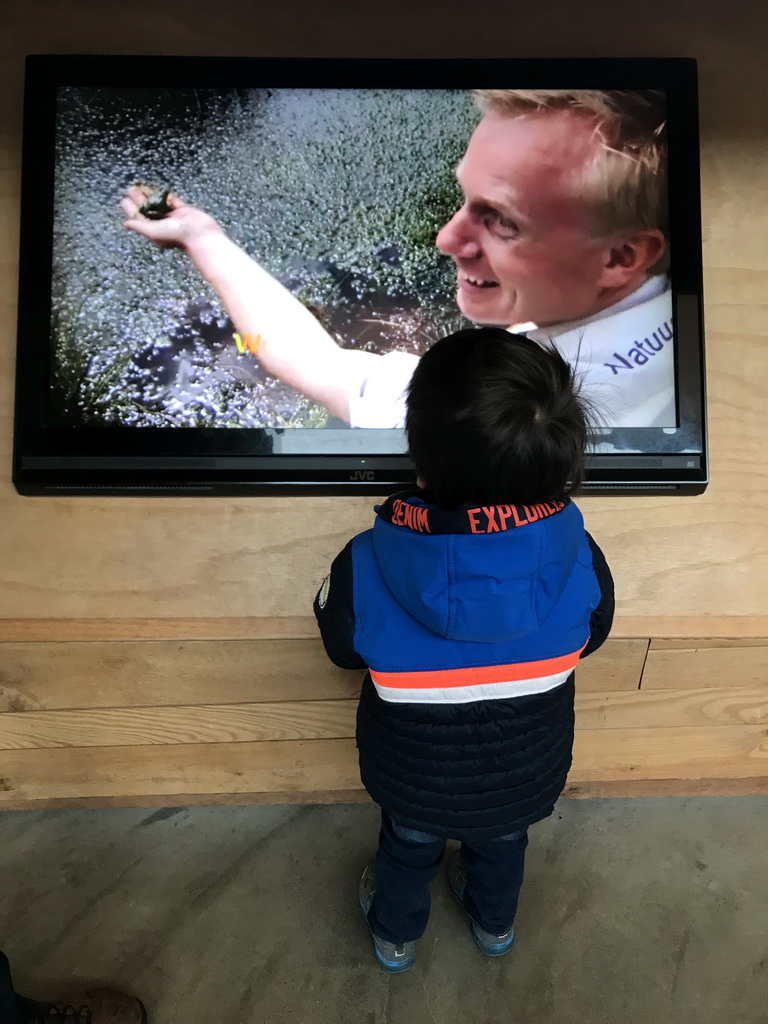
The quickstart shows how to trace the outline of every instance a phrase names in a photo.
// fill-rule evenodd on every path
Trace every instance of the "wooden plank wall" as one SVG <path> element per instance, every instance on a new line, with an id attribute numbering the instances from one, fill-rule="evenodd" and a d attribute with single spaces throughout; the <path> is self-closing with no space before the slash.
<path id="1" fill-rule="evenodd" d="M 347 0 L 310 7 L 299 0 L 269 6 L 222 0 L 214 16 L 204 0 L 137 0 L 127 7 L 82 1 L 6 0 L 0 11 L 0 461 L 0 807 L 288 800 L 360 799 L 351 731 L 357 676 L 333 670 L 322 657 L 309 611 L 312 595 L 337 549 L 370 522 L 372 500 L 19 498 L 10 483 L 23 56 L 28 52 L 457 56 L 691 55 L 700 59 L 708 384 L 713 482 L 703 497 L 588 498 L 581 503 L 588 525 L 607 552 L 619 586 L 615 637 L 580 673 L 578 743 L 569 792 L 573 795 L 766 791 L 768 638 L 768 327 L 765 297 L 768 293 L 768 61 L 768 5 L 761 1 L 672 0 L 661 8 L 654 0 L 594 0 L 583 10 L 561 0 L 544 5 L 480 3 L 469 12 L 459 0 L 363 5 Z"/>
<path id="2" fill-rule="evenodd" d="M 328 663 L 319 640 L 167 642 L 60 642 L 53 672 L 48 643 L 5 644 L 0 690 L 0 808 L 288 801 L 309 802 L 364 799 L 357 774 L 354 734 L 355 711 L 362 673 L 339 670 Z M 723 641 L 684 646 L 680 641 L 611 640 L 578 670 L 577 739 L 569 796 L 768 792 L 768 640 L 754 640 L 750 647 Z"/>

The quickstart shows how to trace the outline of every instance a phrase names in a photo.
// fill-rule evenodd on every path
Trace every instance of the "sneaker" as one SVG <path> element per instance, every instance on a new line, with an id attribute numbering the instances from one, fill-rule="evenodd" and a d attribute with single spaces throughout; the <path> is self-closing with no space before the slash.
<path id="1" fill-rule="evenodd" d="M 458 849 L 450 858 L 448 866 L 448 878 L 452 890 L 470 920 L 474 937 L 477 945 L 483 953 L 489 956 L 500 956 L 509 952 L 512 948 L 515 936 L 513 927 L 498 935 L 490 933 L 480 928 L 468 913 L 464 904 L 464 894 L 466 886 L 466 869 Z"/>
<path id="2" fill-rule="evenodd" d="M 398 973 L 406 971 L 414 965 L 415 959 L 416 945 L 415 941 L 400 943 L 391 943 L 380 938 L 371 932 L 373 938 L 376 955 L 384 970 L 390 973 Z M 376 890 L 376 878 L 374 866 L 368 866 L 362 876 L 359 887 L 359 900 L 362 911 L 367 920 Z"/>
<path id="3" fill-rule="evenodd" d="M 26 1002 L 32 1013 L 30 1021 L 36 1024 L 147 1024 L 147 1015 L 143 1004 L 136 998 L 120 992 L 107 989 L 95 989 L 69 1002 L 49 1003 Z"/>

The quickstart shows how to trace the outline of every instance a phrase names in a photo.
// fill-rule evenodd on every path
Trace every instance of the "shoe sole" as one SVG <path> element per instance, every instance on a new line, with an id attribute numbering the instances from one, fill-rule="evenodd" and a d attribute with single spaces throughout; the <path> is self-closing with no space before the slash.
<path id="1" fill-rule="evenodd" d="M 489 947 L 482 944 L 475 932 L 473 926 L 472 930 L 476 945 L 484 955 L 491 957 L 500 957 L 510 952 L 514 946 L 514 937 L 509 943 L 497 948 Z"/>
<path id="2" fill-rule="evenodd" d="M 386 960 L 381 954 L 374 942 L 374 948 L 377 959 L 386 972 L 392 974 L 402 973 L 410 969 L 414 966 L 415 961 L 413 960 L 407 963 L 401 964 Z"/>

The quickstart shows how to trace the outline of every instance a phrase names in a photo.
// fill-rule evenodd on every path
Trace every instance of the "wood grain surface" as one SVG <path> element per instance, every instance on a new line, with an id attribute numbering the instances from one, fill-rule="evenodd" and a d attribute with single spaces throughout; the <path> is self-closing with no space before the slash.
<path id="1" fill-rule="evenodd" d="M 350 697 L 359 692 L 362 673 L 338 669 L 329 662 L 319 640 L 265 641 L 171 642 L 20 644 L 0 644 L 0 710 L 22 711 L 52 709 L 195 704 L 222 704 L 277 700 L 318 700 Z"/>
<path id="2" fill-rule="evenodd" d="M 359 787 L 353 726 L 362 673 L 341 671 L 328 663 L 318 640 L 173 642 L 163 641 L 0 644 L 0 808 L 219 802 L 315 801 L 350 799 Z M 763 637 L 748 647 L 733 646 L 733 641 L 704 642 L 695 650 L 669 648 L 669 642 L 610 640 L 577 672 L 577 734 L 569 796 L 721 792 L 763 793 L 768 772 L 768 641 Z"/>
<path id="3" fill-rule="evenodd" d="M 0 711 L 26 711 L 121 707 L 247 703 L 263 701 L 326 700 L 349 698 L 359 694 L 363 672 L 338 669 L 329 662 L 319 639 L 282 641 L 164 642 L 100 643 L 0 644 Z M 648 641 L 609 640 L 597 653 L 579 665 L 579 688 L 585 691 L 638 689 Z"/>
<path id="4" fill-rule="evenodd" d="M 91 798 L 120 806 L 139 797 L 167 799 L 169 805 L 187 802 L 197 796 L 238 798 L 245 804 L 262 793 L 302 794 L 348 791 L 360 788 L 354 739 L 281 740 L 231 743 L 211 743 L 0 750 L 0 807 L 17 808 L 56 801 L 79 806 Z M 765 726 L 743 725 L 712 727 L 578 730 L 569 786 L 608 783 L 618 785 L 640 779 L 650 783 L 674 779 L 682 784 L 700 779 L 742 780 L 744 793 L 763 785 L 768 773 L 768 742 Z"/>
<path id="5" fill-rule="evenodd" d="M 705 687 L 727 690 L 731 687 L 768 686 L 768 646 L 746 646 L 723 648 L 706 648 L 695 650 L 657 650 L 653 645 L 648 656 L 643 677 L 644 690 L 655 689 Z"/>
<path id="6" fill-rule="evenodd" d="M 353 738 L 357 705 L 356 699 L 220 705 L 126 708 L 96 708 L 0 714 L 0 750 L 61 747 L 120 747 L 212 743 L 221 744 L 281 740 Z M 768 686 L 723 690 L 635 691 L 579 694 L 576 703 L 576 730 L 610 729 L 614 730 L 645 729 L 662 730 L 711 726 L 756 725 L 768 726 Z"/>

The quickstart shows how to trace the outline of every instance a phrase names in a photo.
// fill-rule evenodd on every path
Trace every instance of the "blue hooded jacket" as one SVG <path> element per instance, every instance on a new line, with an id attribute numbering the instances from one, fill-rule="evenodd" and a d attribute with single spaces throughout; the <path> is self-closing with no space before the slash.
<path id="1" fill-rule="evenodd" d="M 600 590 L 592 565 L 592 554 L 579 510 L 570 501 L 535 506 L 478 508 L 452 513 L 430 508 L 418 498 L 394 499 L 381 508 L 373 530 L 359 535 L 353 543 L 354 607 L 356 626 L 353 645 L 368 666 L 380 697 L 400 702 L 450 703 L 518 696 L 550 690 L 566 681 L 590 637 L 590 616 L 600 601 Z"/>
<path id="2" fill-rule="evenodd" d="M 315 608 L 329 655 L 340 665 L 368 667 L 358 712 L 357 738 L 363 781 L 372 797 L 402 824 L 437 834 L 483 837 L 505 835 L 549 814 L 566 781 L 573 740 L 573 670 L 579 658 L 601 644 L 613 614 L 612 581 L 601 552 L 585 531 L 580 510 L 569 501 L 526 506 L 496 506 L 451 512 L 425 504 L 423 492 L 395 495 L 379 508 L 374 528 L 357 536 L 334 563 L 324 605 Z"/>

